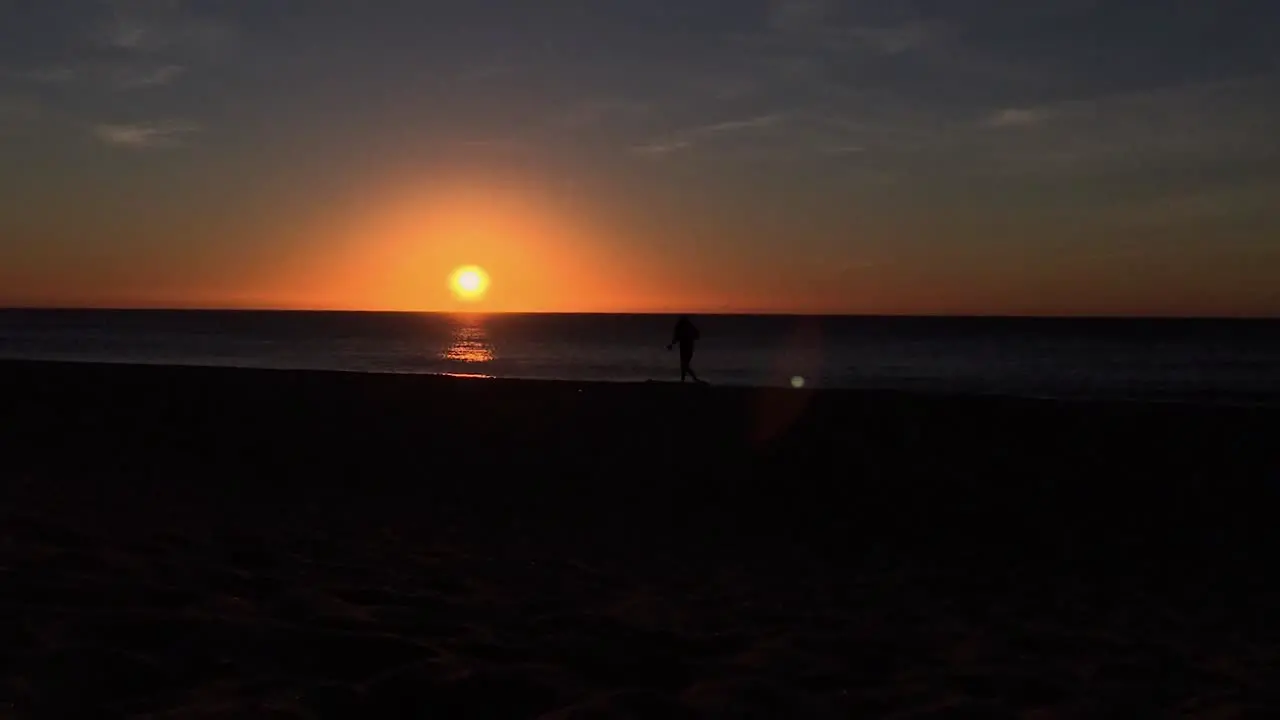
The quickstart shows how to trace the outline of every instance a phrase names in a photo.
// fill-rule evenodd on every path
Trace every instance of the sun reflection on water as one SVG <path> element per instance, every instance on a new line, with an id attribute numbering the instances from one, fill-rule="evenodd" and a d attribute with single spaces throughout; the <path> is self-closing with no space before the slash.
<path id="1" fill-rule="evenodd" d="M 442 359 L 451 362 L 472 365 L 476 365 L 490 362 L 494 360 L 493 348 L 480 321 L 473 319 L 462 319 L 454 329 L 451 343 L 442 354 Z"/>

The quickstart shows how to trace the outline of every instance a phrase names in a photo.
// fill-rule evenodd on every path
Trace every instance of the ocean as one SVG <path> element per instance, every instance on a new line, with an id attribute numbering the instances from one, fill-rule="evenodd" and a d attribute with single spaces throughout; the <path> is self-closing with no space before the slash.
<path id="1" fill-rule="evenodd" d="M 717 385 L 879 389 L 1068 398 L 1179 400 L 1280 405 L 1280 320 L 979 318 L 707 315 L 692 318 L 702 334 L 693 365 L 701 377 Z M 675 317 L 668 315 L 531 314 L 510 315 L 239 311 L 75 310 L 0 310 L 0 358 L 124 363 L 312 369 L 386 373 L 419 373 L 485 377 L 629 382 L 679 380 L 677 353 L 666 351 Z"/>

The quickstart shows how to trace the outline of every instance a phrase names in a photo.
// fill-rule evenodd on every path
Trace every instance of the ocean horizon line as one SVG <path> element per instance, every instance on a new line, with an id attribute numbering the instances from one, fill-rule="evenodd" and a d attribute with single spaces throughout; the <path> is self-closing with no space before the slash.
<path id="1" fill-rule="evenodd" d="M 1216 315 L 1057 313 L 893 313 L 813 312 L 766 310 L 722 310 L 693 309 L 598 311 L 539 310 L 527 311 L 431 310 L 324 308 L 245 307 L 94 306 L 0 306 L 0 312 L 75 312 L 231 314 L 238 313 L 310 314 L 319 315 L 385 315 L 456 316 L 677 316 L 683 314 L 707 317 L 849 318 L 874 319 L 1036 320 L 1055 320 L 1232 321 L 1280 321 L 1280 315 Z"/>

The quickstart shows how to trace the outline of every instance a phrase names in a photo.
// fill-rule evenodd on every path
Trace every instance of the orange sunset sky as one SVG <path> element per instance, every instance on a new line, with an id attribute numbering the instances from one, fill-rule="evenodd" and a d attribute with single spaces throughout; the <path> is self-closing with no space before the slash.
<path id="1" fill-rule="evenodd" d="M 172 307 L 599 312 L 667 311 L 928 314 L 1280 315 L 1280 52 L 1261 29 L 1280 21 L 1280 4 L 1174 2 L 1180 13 L 1060 0 L 1038 4 L 802 1 L 537 5 L 498 0 L 366 6 L 337 3 L 94 2 L 20 2 L 0 31 L 0 306 Z M 493 280 L 483 301 L 465 306 L 452 296 L 446 278 L 460 264 L 480 264 Z"/>

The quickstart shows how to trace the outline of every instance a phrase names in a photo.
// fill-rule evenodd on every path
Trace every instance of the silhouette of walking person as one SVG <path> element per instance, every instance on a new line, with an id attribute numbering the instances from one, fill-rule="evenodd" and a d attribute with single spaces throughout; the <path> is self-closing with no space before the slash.
<path id="1" fill-rule="evenodd" d="M 701 384 L 707 384 L 698 377 L 691 366 L 695 344 L 701 334 L 686 315 L 681 315 L 675 326 L 671 343 L 666 347 L 669 351 L 677 344 L 679 345 L 680 357 L 681 383 L 685 382 L 687 376 L 693 378 L 694 382 Z"/>

